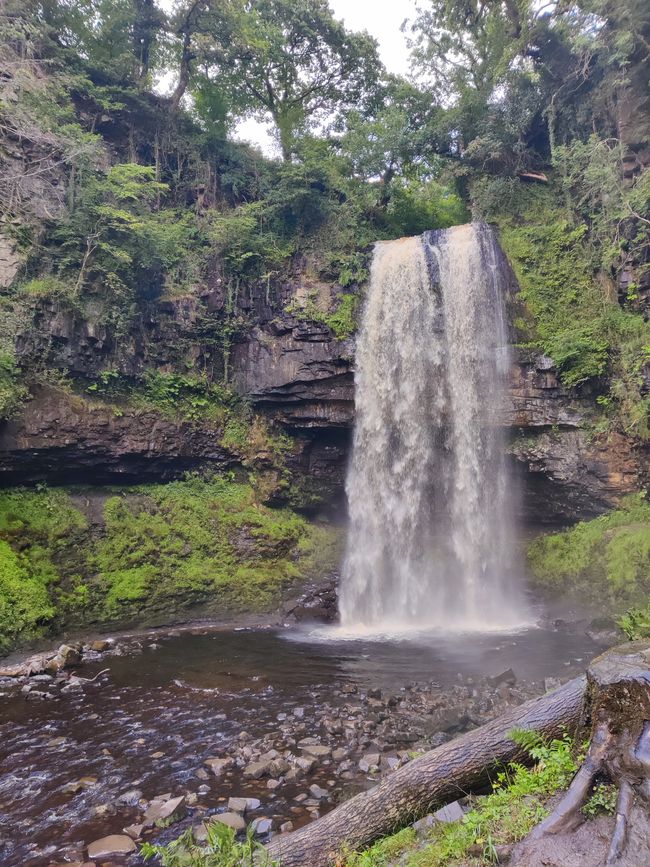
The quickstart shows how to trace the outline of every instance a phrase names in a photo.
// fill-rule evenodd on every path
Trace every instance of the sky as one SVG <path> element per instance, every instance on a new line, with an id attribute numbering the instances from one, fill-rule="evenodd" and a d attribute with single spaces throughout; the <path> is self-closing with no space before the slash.
<path id="1" fill-rule="evenodd" d="M 329 0 L 336 19 L 342 19 L 349 30 L 357 31 L 366 30 L 378 41 L 381 59 L 389 72 L 406 74 L 408 70 L 408 52 L 404 34 L 399 30 L 405 18 L 413 18 L 415 11 L 415 0 Z M 277 145 L 271 136 L 267 125 L 251 119 L 240 123 L 235 132 L 235 137 L 259 145 L 267 155 L 278 155 Z M 171 7 L 171 0 L 159 0 L 161 6 L 167 9 Z M 165 81 L 161 84 L 163 89 L 171 89 L 173 83 Z"/>

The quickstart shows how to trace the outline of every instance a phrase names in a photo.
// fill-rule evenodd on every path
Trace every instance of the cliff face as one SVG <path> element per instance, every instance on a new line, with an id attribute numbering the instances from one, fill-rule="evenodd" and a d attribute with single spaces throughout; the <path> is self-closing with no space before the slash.
<path id="1" fill-rule="evenodd" d="M 337 339 L 327 324 L 285 312 L 287 299 L 295 297 L 296 285 L 281 286 L 271 304 L 265 295 L 248 297 L 242 314 L 248 317 L 228 355 L 229 377 L 235 389 L 259 411 L 292 436 L 293 446 L 287 459 L 292 481 L 290 492 L 279 495 L 303 507 L 340 505 L 354 412 L 354 340 Z M 238 465 L 240 455 L 220 445 L 220 428 L 213 423 L 169 419 L 156 412 L 126 407 L 117 412 L 111 406 L 82 399 L 60 389 L 36 388 L 22 413 L 0 427 L 0 479 L 3 485 L 44 480 L 53 483 L 165 480 L 204 466 L 222 469 Z M 647 476 L 648 453 L 620 435 L 600 436 L 588 433 L 594 404 L 589 394 L 564 389 L 549 358 L 519 354 L 511 370 L 510 399 L 503 410 L 503 424 L 512 431 L 511 454 L 522 485 L 524 514 L 534 524 L 573 520 L 592 516 L 615 506 L 623 495 L 638 489 Z M 183 363 L 222 372 L 224 355 L 216 336 L 222 327 L 223 297 L 217 288 L 201 297 L 161 302 L 118 338 L 97 316 L 74 313 L 53 302 L 36 305 L 36 324 L 17 341 L 23 355 L 45 354 L 53 365 L 86 377 L 108 367 L 132 377 L 150 366 L 166 370 Z"/>

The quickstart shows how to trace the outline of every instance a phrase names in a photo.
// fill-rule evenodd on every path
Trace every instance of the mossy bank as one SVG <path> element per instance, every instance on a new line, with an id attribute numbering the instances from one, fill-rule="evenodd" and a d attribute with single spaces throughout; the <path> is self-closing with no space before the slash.
<path id="1" fill-rule="evenodd" d="M 226 616 L 239 612 L 264 612 L 276 604 L 283 589 L 313 574 L 325 574 L 337 567 L 339 553 L 338 532 L 329 526 L 312 523 L 289 509 L 273 509 L 260 504 L 250 483 L 229 476 L 193 477 L 163 485 L 144 485 L 119 489 L 19 489 L 0 493 L 0 649 L 5 652 L 14 646 L 67 629 L 167 622 L 186 616 Z"/>

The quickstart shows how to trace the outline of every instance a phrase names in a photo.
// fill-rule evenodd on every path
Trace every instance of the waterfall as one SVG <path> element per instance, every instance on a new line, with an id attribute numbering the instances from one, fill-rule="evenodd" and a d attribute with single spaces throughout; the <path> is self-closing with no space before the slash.
<path id="1" fill-rule="evenodd" d="M 346 488 L 349 502 L 350 524 L 339 599 L 342 627 L 382 631 L 409 628 L 479 629 L 516 625 L 525 619 L 516 581 L 519 576 L 513 542 L 513 486 L 506 463 L 505 434 L 499 417 L 504 404 L 510 361 L 508 333 L 504 309 L 505 282 L 498 247 L 487 225 L 472 224 L 376 245 L 356 353 L 356 425 Z"/>

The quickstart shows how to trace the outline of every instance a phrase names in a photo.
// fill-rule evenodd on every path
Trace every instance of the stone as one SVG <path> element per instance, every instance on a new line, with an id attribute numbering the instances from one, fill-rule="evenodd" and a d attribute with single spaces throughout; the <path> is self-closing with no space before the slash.
<path id="1" fill-rule="evenodd" d="M 256 798 L 238 797 L 230 797 L 228 801 L 228 810 L 240 813 L 244 813 L 247 811 L 252 811 L 258 809 L 261 804 L 260 800 Z"/>
<path id="2" fill-rule="evenodd" d="M 110 835 L 93 842 L 88 846 L 88 857 L 91 859 L 104 859 L 115 856 L 124 856 L 136 851 L 136 846 L 132 838 L 126 835 Z"/>
<path id="3" fill-rule="evenodd" d="M 516 676 L 512 668 L 510 668 L 492 677 L 488 677 L 487 680 L 490 685 L 494 687 L 498 687 L 503 685 L 514 686 L 517 680 Z"/>
<path id="4" fill-rule="evenodd" d="M 57 651 L 57 656 L 63 660 L 64 667 L 69 667 L 77 665 L 81 662 L 81 655 L 77 649 L 67 644 L 62 644 Z"/>
<path id="5" fill-rule="evenodd" d="M 358 761 L 358 767 L 363 773 L 367 773 L 374 769 L 378 769 L 380 760 L 380 755 L 377 753 L 367 753 Z"/>
<path id="6" fill-rule="evenodd" d="M 184 795 L 166 800 L 155 800 L 151 802 L 144 815 L 143 820 L 144 824 L 148 826 L 155 824 L 170 824 L 181 819 L 185 812 L 185 806 L 186 800 Z"/>
<path id="7" fill-rule="evenodd" d="M 290 820 L 285 822 L 280 825 L 280 832 L 283 833 L 287 833 L 293 830 L 294 828 L 294 824 Z"/>
<path id="8" fill-rule="evenodd" d="M 86 776 L 88 777 L 83 777 L 78 780 L 70 782 L 63 787 L 63 791 L 67 794 L 75 794 L 84 789 L 89 788 L 97 784 L 98 781 L 96 777 Z"/>
<path id="9" fill-rule="evenodd" d="M 312 745 L 308 745 L 299 747 L 302 751 L 315 758 L 322 758 L 331 755 L 332 751 L 330 746 L 319 744 Z"/>
<path id="10" fill-rule="evenodd" d="M 103 652 L 109 649 L 112 645 L 110 641 L 106 640 L 98 639 L 90 642 L 90 647 L 92 651 L 99 652 Z"/>
<path id="11" fill-rule="evenodd" d="M 272 761 L 266 760 L 262 760 L 251 763 L 245 767 L 243 773 L 244 777 L 252 779 L 259 779 L 264 776 L 269 776 L 271 772 Z"/>
<path id="12" fill-rule="evenodd" d="M 561 682 L 559 678 L 553 677 L 549 677 L 544 679 L 544 688 L 545 692 L 549 692 L 555 690 L 561 686 Z"/>
<path id="13" fill-rule="evenodd" d="M 229 757 L 225 758 L 216 757 L 214 758 L 210 758 L 204 761 L 204 763 L 212 772 L 216 776 L 220 776 L 228 769 L 233 767 L 234 763 L 233 759 Z"/>
<path id="14" fill-rule="evenodd" d="M 444 806 L 433 814 L 434 819 L 440 822 L 445 822 L 449 823 L 458 821 L 464 817 L 466 811 L 459 801 L 455 801 Z"/>
<path id="15" fill-rule="evenodd" d="M 145 824 L 133 824 L 128 826 L 123 829 L 124 833 L 131 837 L 132 839 L 136 840 L 140 838 L 142 834 Z"/>
<path id="16" fill-rule="evenodd" d="M 240 814 L 233 812 L 226 812 L 212 817 L 212 820 L 224 824 L 238 832 L 246 829 L 246 823 Z"/>
<path id="17" fill-rule="evenodd" d="M 316 784 L 314 784 L 309 787 L 309 791 L 314 798 L 318 799 L 329 798 L 329 792 Z"/>
<path id="18" fill-rule="evenodd" d="M 265 817 L 257 817 L 252 823 L 252 827 L 253 831 L 256 835 L 261 836 L 268 834 L 272 829 L 273 824 L 272 819 Z"/>
<path id="19" fill-rule="evenodd" d="M 266 787 L 271 791 L 275 791 L 279 786 L 280 788 L 281 784 L 280 780 L 274 779 L 272 778 L 267 781 Z"/>

